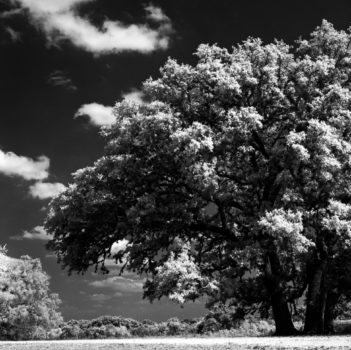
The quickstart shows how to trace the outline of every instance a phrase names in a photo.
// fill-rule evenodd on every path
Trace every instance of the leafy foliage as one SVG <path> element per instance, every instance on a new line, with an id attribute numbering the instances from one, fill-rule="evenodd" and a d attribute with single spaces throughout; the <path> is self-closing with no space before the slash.
<path id="1" fill-rule="evenodd" d="M 0 339 L 10 339 L 14 340 L 25 339 L 46 339 L 47 333 L 53 329 L 58 327 L 63 320 L 58 310 L 60 300 L 57 294 L 53 294 L 49 292 L 49 276 L 43 271 L 39 259 L 32 259 L 26 256 L 23 257 L 19 260 L 9 258 L 1 254 L 2 265 L 0 269 Z"/>

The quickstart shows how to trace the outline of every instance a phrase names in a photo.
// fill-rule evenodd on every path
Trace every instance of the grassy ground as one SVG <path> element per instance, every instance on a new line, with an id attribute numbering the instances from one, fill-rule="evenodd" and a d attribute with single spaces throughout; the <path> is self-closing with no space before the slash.
<path id="1" fill-rule="evenodd" d="M 157 338 L 102 340 L 55 341 L 29 342 L 0 342 L 0 350 L 44 350 L 48 349 L 53 350 L 147 350 L 213 350 L 279 350 L 296 350 L 300 349 L 309 350 L 342 350 L 351 349 L 351 337 L 347 336 L 337 336 L 333 337 L 291 337 L 281 338 L 277 337 L 245 338 Z"/>

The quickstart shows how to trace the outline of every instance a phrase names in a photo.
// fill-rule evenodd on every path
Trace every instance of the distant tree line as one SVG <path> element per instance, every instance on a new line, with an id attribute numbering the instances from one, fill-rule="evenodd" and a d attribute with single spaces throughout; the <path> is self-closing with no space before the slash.
<path id="1" fill-rule="evenodd" d="M 148 319 L 141 321 L 120 316 L 103 316 L 90 320 L 85 319 L 64 321 L 58 309 L 60 300 L 57 294 L 49 293 L 49 277 L 42 269 L 40 260 L 25 256 L 20 259 L 9 258 L 5 249 L 0 246 L 0 340 L 33 340 L 56 339 L 94 339 L 165 336 L 257 336 L 272 335 L 275 330 L 274 322 L 271 314 L 264 315 L 257 313 L 246 315 L 237 308 L 224 306 L 212 308 L 205 317 L 181 320 L 175 317 L 162 322 L 155 322 Z M 339 318 L 351 318 L 351 308 L 346 298 L 338 310 Z M 294 315 L 294 325 L 302 327 L 303 323 L 303 313 L 296 309 Z M 343 321 L 338 329 L 339 333 L 350 329 L 350 322 Z"/>
<path id="2" fill-rule="evenodd" d="M 239 336 L 246 335 L 250 336 L 271 335 L 274 331 L 274 326 L 272 321 L 252 319 L 246 321 L 233 319 L 231 314 L 209 313 L 207 316 L 194 319 L 187 319 L 181 320 L 176 317 L 171 318 L 163 322 L 155 322 L 151 320 L 137 321 L 131 318 L 124 318 L 120 316 L 103 316 L 90 320 L 71 320 L 60 325 L 60 327 L 49 333 L 50 339 L 94 339 L 117 338 L 140 337 L 175 336 L 192 336 L 218 334 L 234 336 Z"/>

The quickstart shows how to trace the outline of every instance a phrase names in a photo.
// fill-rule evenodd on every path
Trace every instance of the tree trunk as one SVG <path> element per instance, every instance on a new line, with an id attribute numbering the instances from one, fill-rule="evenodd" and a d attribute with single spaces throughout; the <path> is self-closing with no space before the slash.
<path id="1" fill-rule="evenodd" d="M 338 293 L 334 292 L 330 292 L 327 296 L 326 306 L 324 320 L 325 318 L 325 333 L 329 334 L 334 333 L 334 328 L 333 324 L 334 316 L 334 310 L 339 298 L 339 297 Z"/>
<path id="2" fill-rule="evenodd" d="M 265 281 L 266 287 L 270 295 L 273 313 L 276 329 L 275 335 L 284 336 L 293 335 L 297 333 L 297 332 L 292 321 L 291 314 L 289 309 L 288 304 L 283 295 L 282 289 L 281 289 L 279 276 L 280 272 L 280 264 L 278 256 L 273 252 L 268 253 L 267 261 L 265 271 Z"/>
<path id="3" fill-rule="evenodd" d="M 306 311 L 304 332 L 308 334 L 321 334 L 325 333 L 325 317 L 327 296 L 327 292 L 324 285 L 324 275 L 326 267 L 326 261 L 320 261 L 315 269 L 314 273 L 309 284 L 307 296 L 307 302 Z"/>
<path id="4" fill-rule="evenodd" d="M 275 335 L 284 336 L 293 335 L 297 333 L 291 318 L 291 314 L 287 303 L 282 296 L 281 293 L 276 293 L 271 295 L 271 301 L 272 305 L 273 313 L 276 329 Z"/>

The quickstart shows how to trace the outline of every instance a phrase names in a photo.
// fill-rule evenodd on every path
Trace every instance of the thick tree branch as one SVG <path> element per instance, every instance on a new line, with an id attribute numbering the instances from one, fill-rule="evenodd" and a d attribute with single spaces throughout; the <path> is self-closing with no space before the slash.
<path id="1" fill-rule="evenodd" d="M 202 231 L 215 233 L 220 235 L 224 238 L 228 239 L 231 241 L 239 241 L 238 237 L 233 233 L 230 229 L 207 223 L 195 223 L 190 225 L 189 224 L 189 229 L 195 231 Z"/>
<path id="2" fill-rule="evenodd" d="M 263 155 L 265 159 L 269 159 L 269 155 L 267 151 L 266 150 L 265 146 L 260 137 L 256 131 L 253 131 L 252 133 L 253 141 L 252 146 L 257 150 Z"/>

